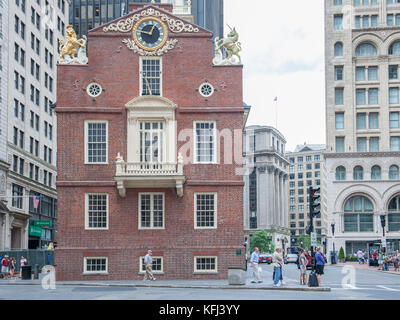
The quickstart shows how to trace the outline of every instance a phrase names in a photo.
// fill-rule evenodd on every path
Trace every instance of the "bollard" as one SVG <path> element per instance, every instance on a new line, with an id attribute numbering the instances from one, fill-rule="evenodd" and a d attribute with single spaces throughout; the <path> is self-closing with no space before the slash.
<path id="1" fill-rule="evenodd" d="M 39 265 L 37 264 L 35 264 L 34 271 L 34 279 L 39 279 Z"/>

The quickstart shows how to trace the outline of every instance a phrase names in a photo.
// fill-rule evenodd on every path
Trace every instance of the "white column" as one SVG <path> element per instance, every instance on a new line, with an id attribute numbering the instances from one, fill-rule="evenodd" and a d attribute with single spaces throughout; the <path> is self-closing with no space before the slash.
<path id="1" fill-rule="evenodd" d="M 275 170 L 274 175 L 274 191 L 275 189 L 274 196 L 274 201 L 275 205 L 274 210 L 274 223 L 275 225 L 279 225 L 279 205 L 278 196 L 277 196 L 279 192 L 278 183 L 278 178 L 279 178 Z"/>
<path id="2" fill-rule="evenodd" d="M 267 202 L 267 222 L 268 226 L 270 226 L 274 224 L 274 172 L 272 167 L 268 167 L 267 182 L 267 193 L 268 197 Z"/>

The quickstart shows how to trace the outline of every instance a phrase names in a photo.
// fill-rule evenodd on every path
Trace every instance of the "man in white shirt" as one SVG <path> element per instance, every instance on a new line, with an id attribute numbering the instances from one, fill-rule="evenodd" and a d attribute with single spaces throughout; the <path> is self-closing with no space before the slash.
<path id="1" fill-rule="evenodd" d="M 148 250 L 148 254 L 145 256 L 144 261 L 146 269 L 146 272 L 143 280 L 156 280 L 152 273 L 152 250 Z"/>
<path id="2" fill-rule="evenodd" d="M 253 281 L 252 279 L 251 283 L 257 283 L 255 282 L 261 283 L 259 268 L 258 264 L 259 262 L 259 249 L 256 247 L 251 255 L 250 262 L 250 266 L 252 267 L 253 273 Z"/>

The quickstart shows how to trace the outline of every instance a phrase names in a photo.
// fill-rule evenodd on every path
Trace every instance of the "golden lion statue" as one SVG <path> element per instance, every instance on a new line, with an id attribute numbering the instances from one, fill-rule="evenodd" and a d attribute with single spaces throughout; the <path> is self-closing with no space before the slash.
<path id="1" fill-rule="evenodd" d="M 64 42 L 63 40 L 59 40 L 59 49 L 61 53 L 60 56 L 60 62 L 62 62 L 65 55 L 70 55 L 71 59 L 74 59 L 76 54 L 77 54 L 77 49 L 75 49 L 79 46 L 83 48 L 85 48 L 85 47 L 84 43 L 87 42 L 83 39 L 77 39 L 77 36 L 71 24 L 66 27 L 66 41 Z"/>

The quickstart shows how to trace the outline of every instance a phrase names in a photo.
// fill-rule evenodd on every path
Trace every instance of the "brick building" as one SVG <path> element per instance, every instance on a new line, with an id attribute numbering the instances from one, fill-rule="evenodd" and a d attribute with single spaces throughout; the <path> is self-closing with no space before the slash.
<path id="1" fill-rule="evenodd" d="M 153 250 L 153 270 L 158 279 L 207 278 L 226 278 L 229 267 L 244 267 L 243 226 L 243 177 L 239 174 L 241 166 L 242 131 L 245 117 L 242 96 L 242 66 L 214 66 L 210 32 L 172 15 L 172 4 L 137 4 L 132 6 L 129 14 L 89 32 L 90 46 L 87 65 L 58 64 L 57 118 L 58 122 L 58 243 L 55 256 L 58 280 L 108 280 L 141 279 L 144 271 L 143 260 L 148 248 Z"/>

